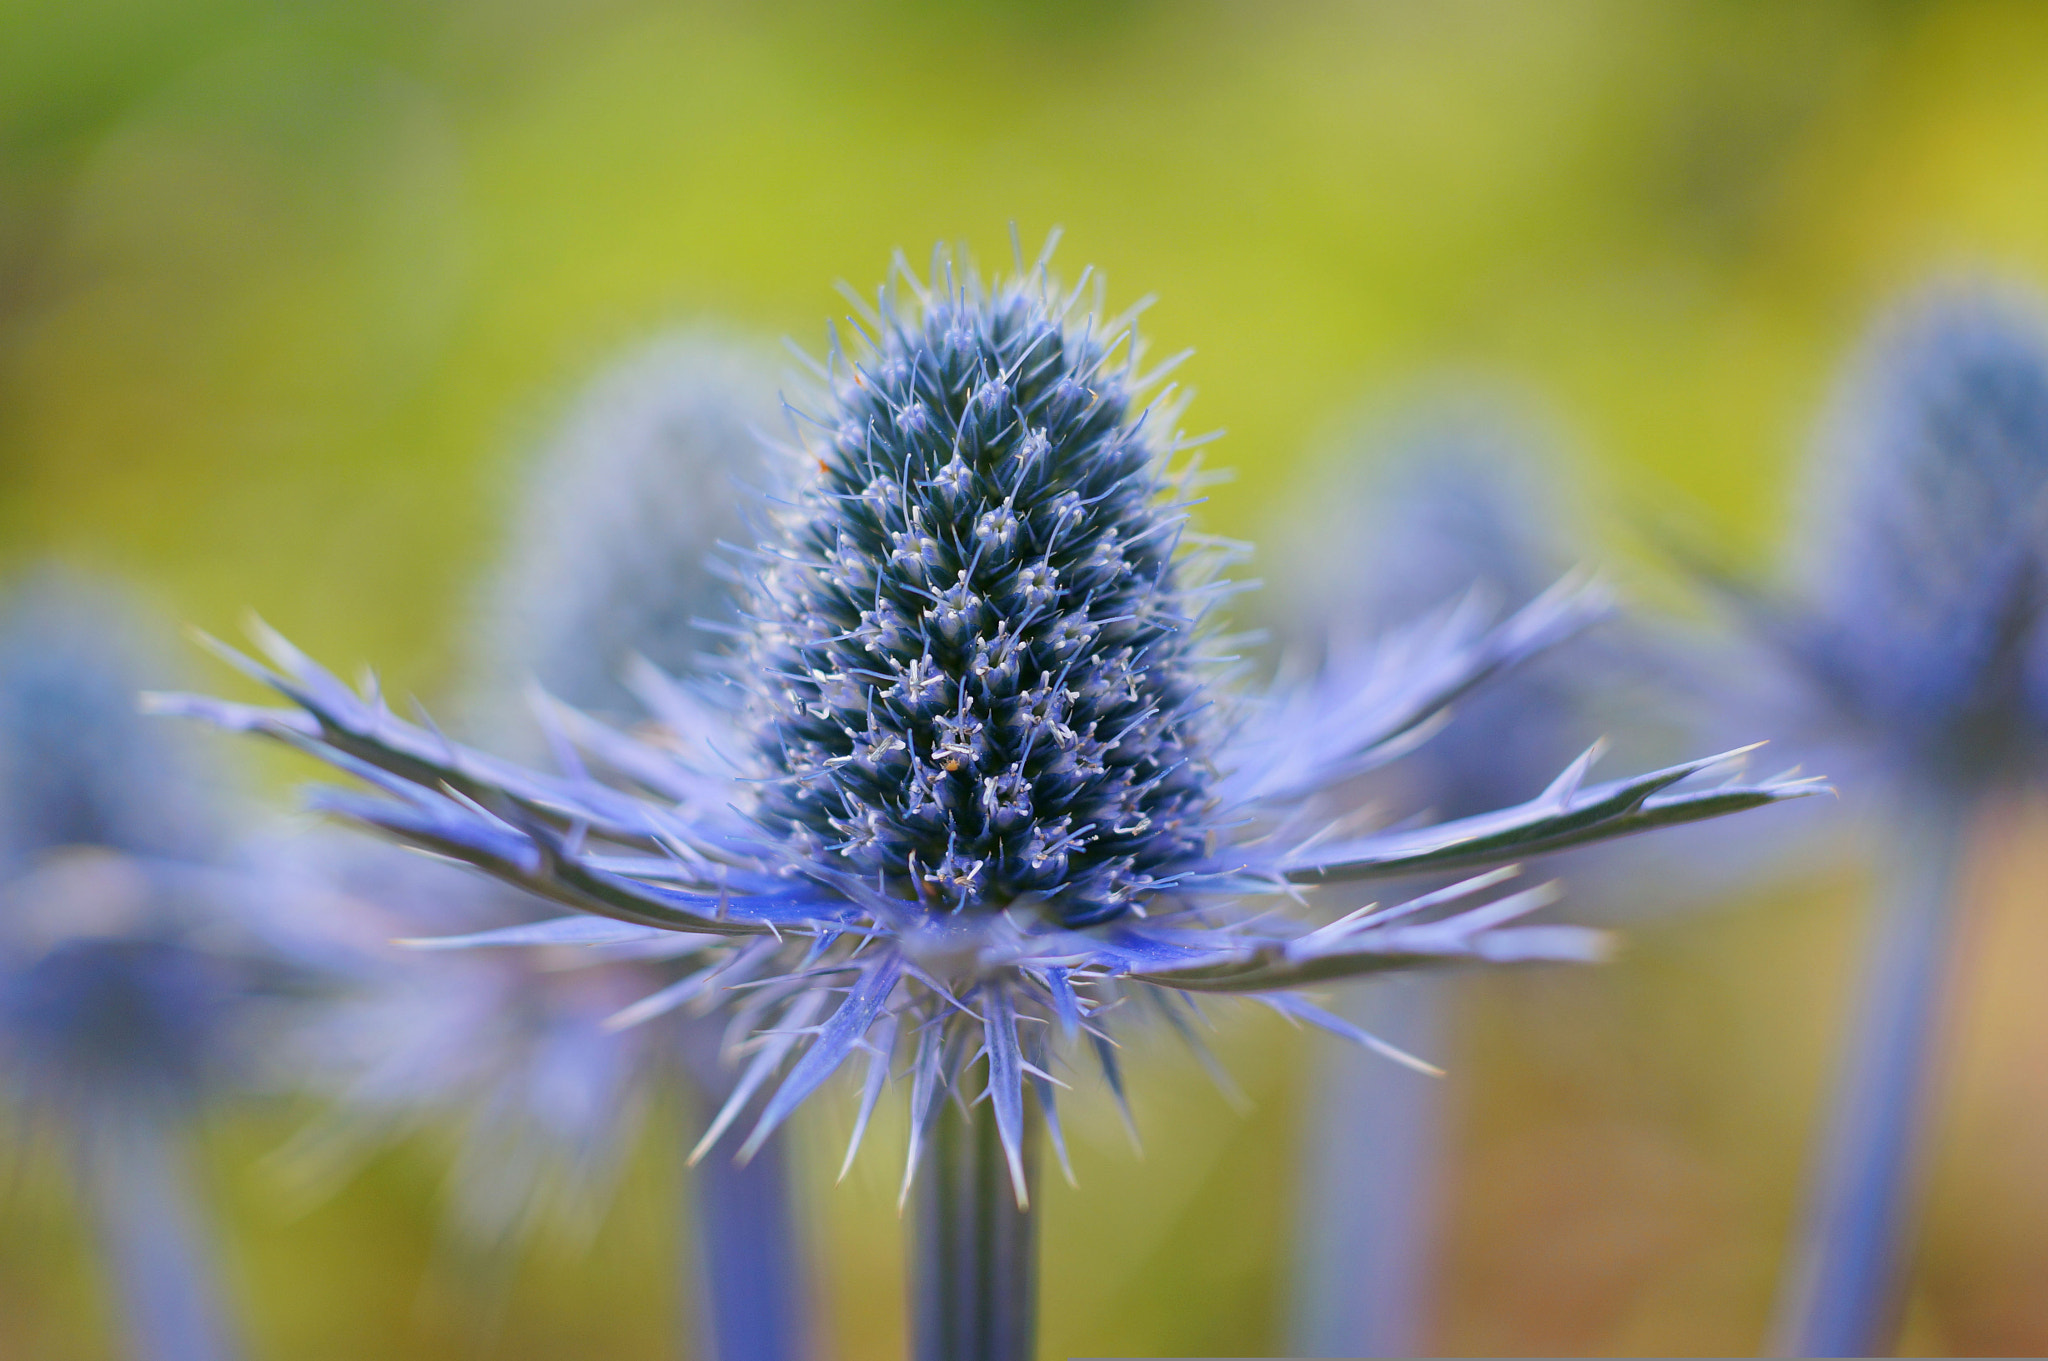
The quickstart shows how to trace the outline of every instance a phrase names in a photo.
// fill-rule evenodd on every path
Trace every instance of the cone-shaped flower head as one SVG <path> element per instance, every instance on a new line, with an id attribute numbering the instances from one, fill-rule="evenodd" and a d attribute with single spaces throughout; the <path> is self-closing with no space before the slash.
<path id="1" fill-rule="evenodd" d="M 1551 899 L 1543 888 L 1485 901 L 1518 856 L 1770 802 L 1805 788 L 1682 785 L 1711 760 L 1595 787 L 1578 761 L 1536 800 L 1491 814 L 1399 833 L 1336 837 L 1309 807 L 1319 793 L 1399 754 L 1447 703 L 1601 613 L 1598 593 L 1566 582 L 1491 630 L 1470 610 L 1257 698 L 1232 686 L 1206 644 L 1221 548 L 1184 531 L 1192 477 L 1171 391 L 1152 396 L 1124 320 L 1104 325 L 1051 283 L 1042 264 L 1014 279 L 921 285 L 906 271 L 864 316 L 864 347 L 851 357 L 835 347 L 769 513 L 740 643 L 723 687 L 642 686 L 664 730 L 648 743 L 559 710 L 560 737 L 581 752 L 553 777 L 462 749 L 355 694 L 272 634 L 263 637 L 278 671 L 227 654 L 301 707 L 278 712 L 175 696 L 166 706 L 293 742 L 379 785 L 397 801 L 331 792 L 325 806 L 612 921 L 571 918 L 488 934 L 475 943 L 585 943 L 696 937 L 703 966 L 649 1007 L 724 989 L 759 1044 L 707 1145 L 780 1073 L 743 1155 L 855 1052 L 870 1058 L 859 1128 L 907 1046 L 913 1111 L 913 1159 L 947 1089 L 981 1071 L 1020 1192 L 1026 1083 L 1050 1116 L 1055 1048 L 1084 1034 L 1116 1084 L 1104 1013 L 1129 989 L 1166 1009 L 1185 991 L 1245 992 L 1314 1023 L 1356 1033 L 1286 990 L 1334 976 L 1454 960 L 1587 957 L 1598 941 L 1572 928 L 1504 925 Z M 1448 891 L 1316 928 L 1258 906 L 1293 900 L 1295 883 L 1465 869 L 1493 871 Z"/>
<path id="2" fill-rule="evenodd" d="M 831 436 L 818 451 L 820 469 L 782 525 L 785 548 L 760 576 L 746 663 L 772 682 L 755 693 L 747 715 L 766 781 L 759 821 L 782 844 L 808 856 L 831 855 L 881 894 L 937 915 L 985 915 L 1024 900 L 1067 926 L 1107 921 L 1130 911 L 1200 858 L 1215 815 L 1215 705 L 1206 692 L 1195 562 L 1181 552 L 1186 512 L 1169 502 L 1164 421 L 1147 422 L 1105 340 L 1067 324 L 1032 290 L 945 293 L 908 318 L 884 317 L 874 354 L 834 379 Z"/>
<path id="3" fill-rule="evenodd" d="M 1276 542 L 1272 606 L 1289 658 L 1327 648 L 1361 648 L 1457 609 L 1516 610 L 1528 605 L 1572 566 L 1555 491 L 1558 470 L 1515 407 L 1498 399 L 1462 393 L 1433 396 L 1377 423 L 1309 472 L 1289 512 L 1290 535 Z M 1525 798 L 1539 790 L 1601 731 L 1587 711 L 1586 648 L 1567 659 L 1539 659 L 1454 705 L 1441 732 L 1385 774 L 1409 807 L 1427 807 L 1443 817 L 1461 818 Z"/>
<path id="4" fill-rule="evenodd" d="M 542 751 L 528 703 L 534 681 L 556 700 L 614 715 L 640 711 L 622 678 L 647 668 L 685 676 L 738 615 L 732 585 L 713 571 L 720 542 L 743 538 L 739 483 L 760 479 L 759 429 L 776 414 L 769 382 L 744 345 L 684 333 L 637 347 L 600 373 L 575 399 L 556 432 L 522 474 L 506 550 L 482 590 L 465 718 L 516 748 Z M 297 1145 L 309 1178 L 354 1155 L 370 1135 L 446 1120 L 461 1134 L 451 1193 L 456 1224 L 480 1243 L 506 1242 L 541 1224 L 587 1233 L 606 1200 L 674 1046 L 715 1051 L 717 1035 L 683 1037 L 667 1026 L 606 1024 L 681 975 L 671 956 L 695 951 L 685 939 L 672 951 L 640 945 L 585 951 L 481 951 L 464 956 L 389 956 L 310 1033 L 308 1072 L 342 1099 Z M 364 918 L 365 935 L 378 941 L 505 928 L 550 915 L 544 898 L 385 846 L 315 840 L 300 851 L 310 873 L 347 898 L 383 909 Z"/>
<path id="5" fill-rule="evenodd" d="M 1936 292 L 1914 301 L 1884 325 L 1844 383 L 1814 492 L 1819 529 L 1809 555 L 1813 613 L 1797 630 L 1800 656 L 1870 739 L 1917 767 L 1975 777 L 2030 759 L 2048 722 L 2048 635 L 2041 626 L 2048 569 L 2048 324 L 2032 302 L 2012 293 L 1977 290 Z"/>
<path id="6" fill-rule="evenodd" d="M 622 682 L 632 658 L 641 657 L 671 675 L 690 675 L 718 638 L 703 626 L 729 624 L 735 615 L 734 585 L 714 570 L 721 542 L 747 542 L 739 490 L 762 480 L 759 429 L 773 421 L 776 405 L 763 368 L 740 342 L 706 333 L 683 333 L 640 346 L 605 369 L 580 395 L 521 481 L 502 560 L 483 591 L 471 670 L 475 705 L 508 711 L 532 679 L 557 698 L 592 712 L 637 714 L 641 708 Z"/>
<path id="7" fill-rule="evenodd" d="M 0 612 L 0 1080 L 32 1118 L 87 1121 L 173 1114 L 188 1108 L 227 1061 L 242 983 L 235 940 L 219 897 L 239 891 L 215 868 L 221 848 L 218 787 L 187 745 L 136 713 L 137 689 L 154 677 L 137 641 L 146 628 L 109 590 L 51 572 L 18 587 Z"/>

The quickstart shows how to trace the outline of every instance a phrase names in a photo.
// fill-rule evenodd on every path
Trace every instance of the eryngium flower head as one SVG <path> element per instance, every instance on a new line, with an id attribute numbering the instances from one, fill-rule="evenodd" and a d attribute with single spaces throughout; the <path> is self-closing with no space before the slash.
<path id="1" fill-rule="evenodd" d="M 611 364 L 576 398 L 556 432 L 520 480 L 500 564 L 483 590 L 470 668 L 481 722 L 523 722 L 525 686 L 536 679 L 548 693 L 588 711 L 634 715 L 640 708 L 621 679 L 636 656 L 671 674 L 690 674 L 734 616 L 734 586 L 716 570 L 719 543 L 746 541 L 739 488 L 761 481 L 759 429 L 776 415 L 772 386 L 744 345 L 712 334 L 683 333 L 645 344 Z"/>
<path id="2" fill-rule="evenodd" d="M 1132 373 L 1112 362 L 1112 340 L 1065 324 L 1030 290 L 942 292 L 910 318 L 886 317 L 874 356 L 839 372 L 832 383 L 832 434 L 814 447 L 819 474 L 797 492 L 754 589 L 744 664 L 765 679 L 744 711 L 763 791 L 756 817 L 780 853 L 833 864 L 882 896 L 934 916 L 984 917 L 1024 900 L 1047 920 L 1078 928 L 1137 910 L 1200 863 L 1220 810 L 1214 761 L 1217 712 L 1205 682 L 1203 556 L 1186 552 L 1185 515 L 1165 475 L 1171 437 L 1164 413 L 1140 417 Z"/>
<path id="3" fill-rule="evenodd" d="M 1790 661 L 1807 689 L 1810 727 L 1880 756 L 1882 765 L 1945 780 L 1981 781 L 2036 765 L 2048 717 L 2048 632 L 2041 627 L 2048 563 L 2048 324 L 2032 301 L 2014 292 L 1980 287 L 1931 291 L 1909 302 L 1881 325 L 1842 381 L 1810 496 L 1816 531 L 1804 547 L 1805 601 L 1745 600 L 1753 621 Z"/>
<path id="4" fill-rule="evenodd" d="M 1268 605 L 1284 648 L 1283 666 L 1298 667 L 1325 650 L 1370 648 L 1376 641 L 1458 610 L 1486 613 L 1519 609 L 1536 599 L 1572 565 L 1556 486 L 1560 473 L 1523 415 L 1507 402 L 1478 392 L 1434 394 L 1378 422 L 1308 470 L 1287 511 L 1287 532 L 1274 541 Z M 1447 710 L 1442 731 L 1370 784 L 1366 792 L 1451 819 L 1521 800 L 1540 789 L 1602 730 L 1589 702 L 1596 677 L 1584 644 L 1569 658 L 1539 658 Z"/>
<path id="5" fill-rule="evenodd" d="M 306 1075 L 338 1101 L 296 1146 L 303 1175 L 327 1180 L 374 1137 L 436 1124 L 458 1135 L 449 1191 L 456 1225 L 481 1244 L 504 1243 L 540 1225 L 587 1233 L 607 1199 L 659 1081 L 717 1041 L 661 1024 L 637 1024 L 636 1003 L 686 974 L 671 959 L 691 949 L 483 950 L 460 959 L 376 950 L 384 941 L 515 927 L 550 914 L 547 900 L 387 846 L 311 837 L 296 852 L 309 879 L 370 910 L 361 914 L 367 955 L 376 962 L 358 987 L 338 998 L 308 1035 Z M 720 542 L 743 538 L 739 483 L 760 480 L 759 429 L 776 415 L 770 382 L 746 346 L 699 333 L 641 344 L 607 367 L 577 395 L 556 431 L 518 480 L 509 540 L 484 585 L 464 707 L 468 723 L 531 750 L 530 686 L 586 710 L 632 714 L 631 676 L 649 666 L 686 675 L 737 618 L 731 583 L 714 570 Z"/>
<path id="6" fill-rule="evenodd" d="M 222 808 L 218 780 L 184 743 L 136 713 L 136 691 L 154 669 L 142 645 L 148 626 L 109 589 L 47 571 L 16 587 L 0 612 L 0 1087 L 29 1119 L 74 1123 L 183 1114 L 232 1064 L 260 943 L 234 915 L 250 888 L 222 868 Z"/>
<path id="7" fill-rule="evenodd" d="M 1681 786 L 1714 759 L 1604 785 L 1586 786 L 1583 758 L 1528 804 L 1432 827 L 1342 836 L 1305 811 L 1317 794 L 1398 754 L 1450 700 L 1600 614 L 1599 593 L 1567 581 L 1493 629 L 1464 611 L 1254 701 L 1228 682 L 1206 640 L 1218 547 L 1185 531 L 1192 467 L 1169 465 L 1194 444 L 1171 433 L 1172 393 L 1153 395 L 1124 322 L 1101 324 L 1049 281 L 1042 264 L 990 285 L 971 275 L 926 288 L 904 270 L 865 315 L 857 354 L 832 351 L 808 440 L 785 458 L 789 484 L 774 501 L 741 646 L 723 689 L 644 685 L 662 730 L 643 742 L 560 708 L 552 717 L 579 755 L 551 777 L 451 745 L 342 685 L 274 634 L 258 632 L 277 670 L 222 652 L 300 707 L 272 711 L 175 696 L 165 706 L 290 741 L 380 786 L 396 800 L 334 791 L 324 806 L 593 914 L 489 933 L 472 943 L 585 943 L 696 936 L 704 966 L 684 987 L 706 991 L 730 970 L 757 1046 L 704 1148 L 780 1073 L 742 1156 L 857 1051 L 870 1056 L 859 1129 L 890 1076 L 899 1042 L 910 1052 L 913 1168 L 927 1126 L 951 1087 L 981 1070 L 1020 1194 L 1026 1082 L 1051 1118 L 1054 1054 L 1085 1034 L 1115 1087 L 1106 1013 L 1130 992 L 1173 1015 L 1184 992 L 1234 992 L 1371 1042 L 1289 990 L 1351 973 L 1463 960 L 1580 959 L 1599 952 L 1598 937 L 1570 927 L 1505 925 L 1551 899 L 1544 888 L 1486 900 L 1520 856 L 1772 802 L 1806 786 Z M 1317 927 L 1274 910 L 1306 882 L 1464 869 L 1489 871 L 1456 887 Z"/>

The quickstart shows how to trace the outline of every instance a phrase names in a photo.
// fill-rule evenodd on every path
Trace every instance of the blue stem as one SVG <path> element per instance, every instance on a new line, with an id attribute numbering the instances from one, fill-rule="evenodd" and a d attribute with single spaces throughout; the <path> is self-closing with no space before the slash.
<path id="1" fill-rule="evenodd" d="M 782 1134 L 771 1137 L 743 1167 L 721 1152 L 705 1160 L 694 1177 L 698 1320 L 701 1353 L 719 1361 L 799 1361 L 808 1351 L 808 1292 L 803 1254 L 790 1204 L 787 1157 Z"/>
<path id="2" fill-rule="evenodd" d="M 1443 1099 L 1441 1082 L 1350 1045 L 1332 1047 L 1320 1065 L 1316 1099 L 1307 1134 L 1296 1251 L 1293 1349 L 1298 1355 L 1383 1357 L 1419 1355 L 1427 1322 L 1429 1263 L 1435 1220 Z M 1375 981 L 1348 990 L 1338 1009 L 1361 1028 L 1423 1056 L 1436 1050 L 1450 980 L 1418 974 Z"/>
<path id="3" fill-rule="evenodd" d="M 224 1361 L 238 1354 L 214 1278 L 213 1257 L 176 1137 L 156 1121 L 132 1118 L 115 1121 L 94 1131 L 83 1150 L 85 1176 L 105 1261 L 117 1292 L 134 1356 L 141 1361 Z"/>
<path id="4" fill-rule="evenodd" d="M 911 1353 L 915 1361 L 1033 1361 L 1037 1298 L 1036 1211 L 1018 1206 L 992 1114 L 985 1106 L 963 1111 L 955 1102 L 945 1101 L 936 1119 L 926 1163 L 917 1173 L 910 1267 Z M 1027 1121 L 1024 1148 L 1027 1186 L 1035 1192 L 1037 1120 Z M 1035 1118 L 1036 1106 L 1027 1101 L 1026 1108 Z"/>
<path id="5" fill-rule="evenodd" d="M 1888 1354 L 1892 1349 L 1902 1313 L 1900 1283 L 1918 1192 L 1918 1166 L 1947 981 L 1957 934 L 1953 928 L 1957 871 L 1963 855 L 1968 809 L 1961 799 L 1922 805 L 1894 830 L 1895 861 L 1873 925 L 1872 951 L 1846 1065 L 1781 1304 L 1779 1350 L 1793 1356 L 1842 1357 Z"/>

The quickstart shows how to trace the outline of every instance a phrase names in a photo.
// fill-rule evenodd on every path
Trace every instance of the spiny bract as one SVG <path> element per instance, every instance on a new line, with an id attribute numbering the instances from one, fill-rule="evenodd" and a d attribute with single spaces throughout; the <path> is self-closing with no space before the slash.
<path id="1" fill-rule="evenodd" d="M 1066 326 L 1035 290 L 1013 285 L 984 296 L 949 292 L 907 319 L 885 309 L 874 355 L 833 382 L 835 427 L 818 455 L 819 473 L 785 520 L 786 549 L 761 574 L 746 662 L 777 683 L 757 695 L 749 715 L 769 782 L 760 815 L 765 828 L 810 855 L 826 848 L 885 894 L 947 912 L 986 911 L 1031 899 L 1071 927 L 1105 921 L 1141 906 L 1200 856 L 1214 811 L 1213 706 L 1204 692 L 1196 622 L 1203 611 L 1182 546 L 1185 511 L 1170 502 L 1164 464 L 1172 445 L 1133 405 L 1130 376 L 1095 334 Z"/>
<path id="2" fill-rule="evenodd" d="M 1325 793 L 1412 747 L 1450 703 L 1490 676 L 1569 635 L 1606 609 L 1599 591 L 1567 580 L 1498 625 L 1471 603 L 1254 698 L 1227 684 L 1202 640 L 1219 548 L 1185 535 L 1170 458 L 1195 443 L 1170 436 L 1171 394 L 1140 404 L 1135 340 L 1053 286 L 1041 261 L 991 285 L 970 274 L 927 289 L 904 266 L 865 317 L 872 334 L 857 364 L 837 348 L 818 371 L 825 400 L 773 506 L 738 647 L 723 688 L 638 677 L 655 726 L 627 736 L 560 705 L 543 705 L 567 759 L 553 776 L 462 748 L 343 685 L 275 634 L 257 629 L 276 670 L 222 648 L 223 655 L 298 706 L 278 711 L 174 695 L 159 706 L 296 744 L 394 796 L 327 791 L 322 806 L 591 914 L 486 933 L 462 944 L 603 944 L 694 937 L 702 967 L 633 1010 L 638 1020 L 697 999 L 728 998 L 747 1062 L 700 1155 L 780 1073 L 741 1157 L 856 1052 L 870 1063 L 854 1140 L 907 1049 L 912 1111 L 911 1169 L 942 1100 L 981 1072 L 1020 1198 L 1027 1082 L 1055 1136 L 1052 1069 L 1082 1036 L 1120 1091 L 1107 1014 L 1128 996 L 1185 1028 L 1186 992 L 1236 992 L 1376 1047 L 1378 1042 L 1290 991 L 1344 975 L 1457 961 L 1589 958 L 1599 938 L 1575 927 L 1507 925 L 1555 898 L 1547 886 L 1493 897 L 1519 857 L 1808 794 L 1811 784 L 1681 785 L 1720 757 L 1597 786 L 1584 783 L 1590 752 L 1527 804 L 1435 826 L 1340 835 Z M 1318 926 L 1281 912 L 1303 882 L 1487 870 L 1453 887 Z"/>

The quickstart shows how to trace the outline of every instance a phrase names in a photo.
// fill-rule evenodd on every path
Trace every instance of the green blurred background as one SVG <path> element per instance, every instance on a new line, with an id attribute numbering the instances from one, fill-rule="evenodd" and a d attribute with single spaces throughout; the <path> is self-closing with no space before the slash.
<path id="1" fill-rule="evenodd" d="M 1114 301 L 1158 293 L 1149 331 L 1160 352 L 1195 345 L 1196 425 L 1228 428 L 1209 529 L 1270 533 L 1304 456 L 1364 402 L 1446 369 L 1509 377 L 1556 413 L 1594 485 L 1688 504 L 1737 561 L 1768 562 L 1786 532 L 1800 454 L 1833 369 L 1875 307 L 1928 274 L 1976 266 L 2048 280 L 2048 7 L 2029 4 L 1201 4 L 903 0 L 874 6 L 569 0 L 19 0 L 0 8 L 0 543 L 11 562 L 55 554 L 144 580 L 173 615 L 227 633 L 251 607 L 338 666 L 374 659 L 392 690 L 434 695 L 455 663 L 458 623 L 508 497 L 506 476 L 597 364 L 642 335 L 705 316 L 816 346 L 839 278 L 870 286 L 894 250 L 959 239 L 990 263 L 1064 223 L 1063 269 L 1104 268 Z M 1610 970 L 1473 979 L 1453 1053 L 1453 1170 L 1434 1339 L 1446 1352 L 1744 1352 L 1759 1346 L 1811 1118 L 1855 952 L 1857 882 L 1818 874 L 1719 912 L 1648 924 Z M 652 1141 L 589 1249 L 542 1241 L 484 1298 L 445 1262 L 432 1141 L 395 1150 L 330 1202 L 287 1205 L 263 1159 L 300 1117 L 266 1109 L 214 1121 L 207 1144 L 238 1299 L 263 1358 L 670 1356 L 680 1302 L 668 1247 L 679 1176 L 671 1141 Z M 1252 1101 L 1241 1115 L 1167 1046 L 1136 1065 L 1141 1162 L 1100 1100 L 1076 1115 L 1080 1189 L 1047 1196 L 1044 1354 L 1258 1354 L 1278 1351 L 1305 1040 L 1250 1014 L 1231 1014 L 1219 1049 Z M 1975 946 L 1906 1339 L 1908 1351 L 2029 1354 L 2048 1350 L 2047 1007 L 2038 984 L 2048 925 L 2032 907 L 2048 859 L 2024 807 L 1984 834 Z M 899 1250 L 889 1138 L 836 1190 L 828 1166 L 847 1115 L 828 1103 L 807 1118 L 832 1355 L 887 1358 L 900 1351 Z M 0 1200 L 0 1358 L 104 1357 L 115 1335 L 66 1199 L 31 1167 Z"/>

